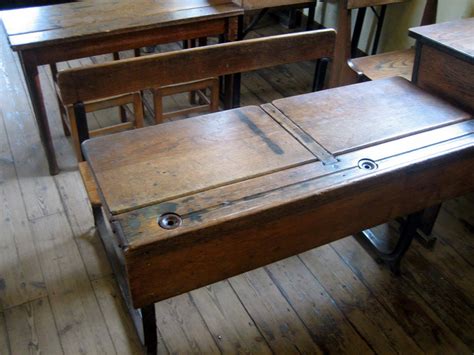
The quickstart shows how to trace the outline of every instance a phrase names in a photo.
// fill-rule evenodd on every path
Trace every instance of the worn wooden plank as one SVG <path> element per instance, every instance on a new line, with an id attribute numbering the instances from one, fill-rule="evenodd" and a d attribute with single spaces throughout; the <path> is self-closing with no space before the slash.
<path id="1" fill-rule="evenodd" d="M 0 244 L 0 310 L 12 307 L 46 295 L 43 277 L 39 264 L 37 253 L 34 247 L 33 237 L 29 227 L 27 215 L 21 195 L 17 174 L 11 154 L 3 120 L 3 111 L 0 110 L 0 226 L 1 233 Z"/>
<path id="2" fill-rule="evenodd" d="M 322 349 L 314 342 L 308 330 L 291 306 L 285 299 L 263 268 L 228 279 L 240 300 L 250 315 L 270 347 L 274 353 L 294 354 L 301 353 L 319 354 L 323 353 Z"/>
<path id="3" fill-rule="evenodd" d="M 14 160 L 19 182 L 27 213 L 29 219 L 33 219 L 62 211 L 61 202 L 53 178 L 49 176 L 46 162 L 35 124 L 23 78 L 19 71 L 17 58 L 12 53 L 8 47 L 5 36 L 1 35 L 1 43 L 0 60 L 3 64 L 0 68 L 0 105 L 4 114 L 3 118 L 10 145 L 11 152 Z"/>
<path id="4" fill-rule="evenodd" d="M 460 215 L 451 213 L 446 208 L 442 208 L 438 216 L 434 231 L 441 238 L 454 249 L 459 257 L 463 258 L 466 263 L 473 265 L 472 257 L 474 250 L 473 238 L 474 236 L 474 231 L 472 227 L 472 222 L 470 223 Z"/>
<path id="5" fill-rule="evenodd" d="M 254 354 L 269 354 L 271 351 L 266 342 L 255 325 L 252 319 L 240 302 L 237 296 L 226 280 L 191 292 L 192 299 L 222 353 L 232 353 L 236 351 L 239 353 Z"/>
<path id="6" fill-rule="evenodd" d="M 23 205 L 22 200 L 18 198 L 21 194 L 11 160 L 1 157 L 0 182 L 0 204 L 3 212 L 0 221 L 0 227 L 2 234 L 0 241 L 0 308 L 5 309 L 31 300 L 46 295 L 44 287 L 43 276 L 39 267 L 38 257 L 33 242 L 33 238 L 29 228 L 28 221 Z"/>
<path id="7" fill-rule="evenodd" d="M 318 346 L 322 349 L 324 353 L 341 353 L 370 354 L 374 352 L 365 341 L 345 318 L 343 314 L 336 305 L 334 301 L 317 280 L 297 257 L 292 257 L 265 267 L 272 280 L 277 286 L 310 331 Z M 331 264 L 326 266 L 331 269 Z M 390 352 L 386 349 L 385 353 Z"/>
<path id="8" fill-rule="evenodd" d="M 351 324 L 376 353 L 401 353 L 420 354 L 421 350 L 394 318 L 374 296 L 359 278 L 357 274 L 353 273 L 348 266 L 343 263 L 341 259 L 330 246 L 324 246 L 299 255 L 305 265 L 319 281 Z M 365 254 L 364 258 L 369 258 L 369 254 Z"/>
<path id="9" fill-rule="evenodd" d="M 91 281 L 99 305 L 109 332 L 117 353 L 137 354 L 142 354 L 143 349 L 129 314 L 123 301 L 115 280 L 110 276 Z"/>
<path id="10" fill-rule="evenodd" d="M 408 80 L 411 80 L 413 70 L 415 55 L 414 49 L 404 50 L 384 53 L 351 59 L 351 61 L 358 70 L 371 80 L 377 80 L 394 76 L 400 76 Z"/>
<path id="11" fill-rule="evenodd" d="M 458 336 L 450 330 L 434 311 L 419 295 L 417 291 L 401 278 L 396 279 L 386 270 L 377 265 L 373 259 L 366 257 L 366 251 L 353 239 L 347 238 L 333 243 L 333 247 L 344 260 L 370 290 L 387 311 L 394 317 L 403 328 L 415 341 L 424 352 L 445 352 L 470 353 L 470 347 L 462 342 Z"/>
<path id="12" fill-rule="evenodd" d="M 12 354 L 63 354 L 63 350 L 60 343 L 58 333 L 48 298 L 46 297 L 9 309 L 5 313 L 6 323 L 11 346 L 11 350 Z"/>
<path id="13" fill-rule="evenodd" d="M 81 177 L 77 169 L 77 161 L 75 157 L 73 148 L 68 139 L 64 135 L 60 121 L 59 107 L 57 106 L 53 82 L 50 73 L 44 67 L 40 69 L 40 73 L 43 83 L 43 93 L 47 103 L 46 108 L 50 121 L 56 122 L 51 127 L 52 133 L 58 143 L 57 155 L 58 161 L 62 167 L 70 168 L 53 178 L 62 201 L 67 218 L 74 234 L 74 239 L 78 247 L 90 278 L 94 279 L 111 274 L 111 270 L 102 247 L 100 240 L 96 234 L 89 201 L 86 194 Z M 80 65 L 79 60 L 71 63 L 60 63 L 59 69 L 66 67 Z M 96 121 L 92 114 L 92 120 Z"/>
<path id="14" fill-rule="evenodd" d="M 447 267 L 443 264 L 443 259 L 446 259 L 446 246 L 440 241 L 431 253 L 422 253 L 420 244 L 415 244 L 410 253 L 406 255 L 404 262 L 405 267 L 401 282 L 405 282 L 411 286 L 449 328 L 459 338 L 470 347 L 474 346 L 474 338 L 470 329 L 474 329 L 474 304 L 470 297 L 473 290 L 474 272 L 472 268 L 460 258 L 460 260 L 452 260 L 453 264 Z M 378 228 L 374 231 L 383 238 L 396 240 L 399 228 Z M 457 266 L 460 271 L 448 270 Z M 456 282 L 457 279 L 464 279 L 464 281 Z M 456 259 L 452 255 L 450 259 Z"/>
<path id="15" fill-rule="evenodd" d="M 472 289 L 474 282 L 474 276 L 471 262 L 460 256 L 460 254 L 448 243 L 443 235 L 439 234 L 438 225 L 435 230 L 434 234 L 437 238 L 436 243 L 436 247 L 430 252 L 424 252 L 422 245 L 416 244 L 413 247 L 420 255 L 430 263 L 437 266 L 447 280 L 461 290 L 466 297 L 472 294 Z M 445 228 L 451 228 L 451 224 Z M 471 237 L 474 235 L 471 231 Z M 451 222 L 454 218 L 450 218 Z"/>
<path id="16" fill-rule="evenodd" d="M 192 300 L 188 294 L 185 294 L 162 302 L 157 303 L 155 306 L 158 328 L 162 336 L 167 349 L 171 354 L 178 353 L 194 353 L 217 354 L 221 352 L 216 344 L 217 339 L 213 338 Z"/>
<path id="17" fill-rule="evenodd" d="M 132 131 L 85 142 L 82 149 L 88 157 L 94 157 L 89 162 L 110 211 L 115 214 L 190 194 L 277 171 L 317 159 L 285 131 L 262 110 L 256 107 L 248 107 L 241 109 L 197 117 L 184 121 L 168 122 L 139 132 L 145 136 L 137 141 Z M 138 144 L 141 155 L 138 159 L 129 153 L 130 139 Z M 115 158 L 111 161 L 106 147 L 114 147 Z M 253 159 L 246 159 L 244 165 L 242 158 L 252 155 Z M 131 180 L 127 178 L 132 175 L 137 177 Z M 121 142 L 117 143 L 116 137 L 120 137 Z"/>
<path id="18" fill-rule="evenodd" d="M 89 280 L 84 266 L 66 218 L 63 214 L 55 214 L 33 221 L 32 226 L 35 238 L 35 246 L 39 253 L 41 266 L 44 274 L 45 282 L 47 288 L 54 317 L 58 330 L 61 343 L 65 353 L 96 352 L 106 354 L 115 353 L 115 349 Z"/>

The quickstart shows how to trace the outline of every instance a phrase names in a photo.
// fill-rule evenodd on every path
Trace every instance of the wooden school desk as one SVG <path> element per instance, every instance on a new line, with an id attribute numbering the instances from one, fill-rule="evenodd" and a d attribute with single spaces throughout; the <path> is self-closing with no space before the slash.
<path id="1" fill-rule="evenodd" d="M 97 226 L 126 302 L 141 337 L 151 354 L 156 351 L 156 325 L 153 303 L 305 251 L 404 215 L 409 215 L 402 229 L 400 240 L 392 253 L 378 253 L 396 271 L 419 223 L 419 210 L 474 190 L 474 121 L 470 114 L 426 93 L 402 78 L 391 78 L 278 100 L 266 105 L 246 107 L 92 139 L 82 143 L 87 162 L 82 166 Z"/>
<path id="2" fill-rule="evenodd" d="M 40 134 L 47 158 L 51 175 L 59 172 L 44 104 L 37 66 L 51 64 L 63 61 L 164 43 L 209 36 L 224 35 L 227 40 L 234 40 L 237 32 L 237 19 L 244 11 L 229 0 L 138 0 L 134 1 L 116 0 L 94 0 L 81 2 L 13 10 L 2 12 L 1 17 L 12 49 L 18 52 Z"/>
<path id="3" fill-rule="evenodd" d="M 443 23 L 417 27 L 409 30 L 409 35 L 416 39 L 416 52 L 412 78 L 412 82 L 418 86 L 432 93 L 461 106 L 469 112 L 474 114 L 474 18 L 470 18 Z M 420 228 L 423 238 L 431 243 L 435 240 L 430 235 L 441 205 L 426 210 L 423 223 Z"/>
<path id="4" fill-rule="evenodd" d="M 412 81 L 422 88 L 434 93 L 463 106 L 474 113 L 474 17 L 455 21 L 413 28 L 409 30 L 409 35 L 416 39 L 416 56 Z"/>

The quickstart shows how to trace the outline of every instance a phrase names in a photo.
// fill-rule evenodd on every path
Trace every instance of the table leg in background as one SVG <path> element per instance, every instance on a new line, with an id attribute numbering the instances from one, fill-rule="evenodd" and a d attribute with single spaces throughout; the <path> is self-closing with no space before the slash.
<path id="1" fill-rule="evenodd" d="M 59 173 L 59 169 L 56 158 L 55 151 L 44 104 L 39 75 L 37 65 L 33 57 L 26 53 L 20 52 L 20 59 L 22 66 L 26 83 L 37 124 L 41 141 L 44 148 L 49 168 L 50 175 L 55 175 Z"/>

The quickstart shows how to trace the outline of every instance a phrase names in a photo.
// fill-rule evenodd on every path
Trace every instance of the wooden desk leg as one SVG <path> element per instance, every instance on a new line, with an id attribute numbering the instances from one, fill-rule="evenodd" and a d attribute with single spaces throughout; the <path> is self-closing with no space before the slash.
<path id="1" fill-rule="evenodd" d="M 128 121 L 127 118 L 126 111 L 124 106 L 120 106 L 119 109 L 120 114 L 121 122 L 124 123 Z M 120 53 L 118 52 L 113 52 L 113 60 L 115 61 L 120 60 Z"/>
<path id="2" fill-rule="evenodd" d="M 236 73 L 233 78 L 232 99 L 232 108 L 235 108 L 240 107 L 240 102 L 241 82 L 241 73 Z M 237 34 L 236 39 L 239 41 L 243 39 L 245 35 L 244 32 L 244 16 L 242 15 L 238 17 L 237 26 Z"/>
<path id="3" fill-rule="evenodd" d="M 308 31 L 313 29 L 314 20 L 317 3 L 317 0 L 315 0 L 313 5 L 310 5 L 308 9 L 308 14 L 306 26 L 306 30 Z"/>
<path id="4" fill-rule="evenodd" d="M 19 55 L 26 83 L 38 128 L 41 141 L 44 148 L 49 168 L 50 175 L 55 175 L 59 173 L 59 169 L 55 155 L 55 151 L 44 104 L 39 75 L 36 61 L 34 60 L 34 56 L 24 52 L 19 52 Z"/>
<path id="5" fill-rule="evenodd" d="M 240 79 L 236 78 L 236 74 L 224 76 L 224 91 L 225 95 L 224 102 L 224 109 L 230 109 L 234 107 L 234 93 L 236 89 L 240 93 Z M 239 39 L 239 25 L 240 21 L 244 21 L 242 16 L 231 18 L 226 20 L 226 29 L 223 40 L 226 42 L 234 41 Z M 236 86 L 238 83 L 239 87 Z"/>
<path id="6" fill-rule="evenodd" d="M 58 104 L 61 117 L 61 121 L 63 126 L 63 130 L 66 137 L 71 135 L 71 133 L 68 126 L 66 122 L 67 118 L 67 113 L 65 109 L 64 105 L 62 105 L 61 100 L 59 96 L 59 94 L 57 90 L 55 90 L 56 94 L 57 102 Z M 50 68 L 52 76 L 54 82 L 57 83 L 57 76 L 58 72 L 57 67 L 55 63 L 51 64 L 50 63 Z"/>
<path id="7" fill-rule="evenodd" d="M 380 14 L 377 17 L 377 26 L 373 44 L 372 53 L 370 54 L 374 55 L 377 54 L 378 45 L 383 25 L 386 11 L 387 5 L 382 5 Z"/>
<path id="8" fill-rule="evenodd" d="M 361 32 L 363 25 L 365 17 L 366 12 L 366 8 L 362 7 L 357 10 L 357 16 L 351 42 L 351 57 L 356 59 L 357 55 L 358 45 L 359 43 Z"/>

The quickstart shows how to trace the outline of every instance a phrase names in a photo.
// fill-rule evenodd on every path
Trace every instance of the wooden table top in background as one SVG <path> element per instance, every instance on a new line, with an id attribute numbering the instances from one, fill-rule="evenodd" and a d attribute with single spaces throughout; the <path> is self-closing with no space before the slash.
<path id="1" fill-rule="evenodd" d="M 474 65 L 474 17 L 472 18 L 464 19 L 425 26 L 416 27 L 409 30 L 409 35 L 417 40 L 442 50 L 448 51 L 452 55 L 456 56 L 469 62 Z"/>
<path id="2" fill-rule="evenodd" d="M 116 34 L 154 28 L 158 28 L 175 24 L 182 24 L 209 19 L 241 15 L 244 11 L 230 0 L 136 0 L 132 1 L 116 0 L 90 0 L 64 4 L 4 11 L 0 13 L 11 47 L 15 50 L 44 46 L 79 39 L 95 38 L 109 34 Z"/>

